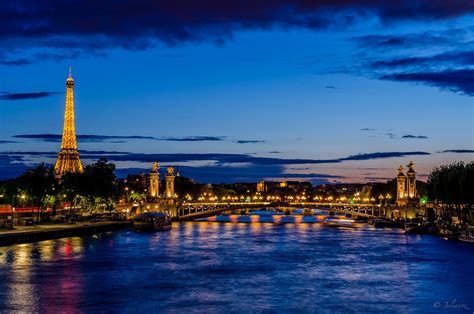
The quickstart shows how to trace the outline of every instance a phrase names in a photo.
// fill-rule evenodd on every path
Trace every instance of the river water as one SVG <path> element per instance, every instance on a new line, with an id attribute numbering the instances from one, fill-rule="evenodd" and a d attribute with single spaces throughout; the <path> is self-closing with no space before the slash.
<path id="1" fill-rule="evenodd" d="M 196 312 L 393 312 L 441 312 L 472 313 L 474 309 L 474 246 L 427 235 L 406 235 L 398 229 L 376 229 L 363 223 L 354 228 L 329 228 L 320 223 L 297 222 L 285 224 L 263 223 L 253 221 L 249 223 L 200 221 L 174 224 L 172 231 L 159 233 L 138 233 L 128 230 L 91 236 L 77 237 L 0 247 L 0 311 L 47 312 L 173 312 L 177 313 Z"/>

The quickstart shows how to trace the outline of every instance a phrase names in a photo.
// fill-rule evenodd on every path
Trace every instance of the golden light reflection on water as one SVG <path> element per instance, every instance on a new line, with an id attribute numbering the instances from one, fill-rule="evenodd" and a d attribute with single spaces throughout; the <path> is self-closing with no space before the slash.
<path id="1" fill-rule="evenodd" d="M 4 265 L 7 264 L 7 255 L 8 251 L 3 248 L 0 248 L 0 265 Z"/>
<path id="2" fill-rule="evenodd" d="M 379 235 L 368 229 L 340 229 L 328 228 L 320 233 L 321 223 L 285 223 L 281 225 L 268 222 L 249 223 L 190 222 L 174 223 L 170 232 L 140 234 L 130 231 L 123 231 L 112 237 L 101 235 L 93 239 L 86 237 L 44 241 L 37 243 L 0 248 L 0 286 L 2 290 L 0 304 L 6 306 L 0 312 L 40 312 L 51 313 L 104 312 L 113 310 L 120 311 L 123 304 L 130 311 L 139 311 L 151 301 L 156 302 L 156 311 L 176 311 L 177 299 L 182 298 L 183 304 L 190 304 L 182 312 L 191 312 L 196 304 L 208 307 L 209 303 L 201 304 L 201 300 L 216 302 L 210 311 L 223 312 L 230 307 L 240 308 L 243 304 L 247 306 L 242 312 L 265 311 L 270 307 L 258 308 L 253 304 L 262 300 L 276 309 L 290 311 L 296 307 L 309 310 L 301 306 L 302 302 L 324 304 L 332 299 L 331 309 L 339 309 L 343 302 L 359 302 L 360 307 L 351 309 L 365 309 L 366 300 L 380 301 L 380 294 L 385 293 L 383 300 L 394 300 L 401 295 L 409 301 L 410 294 L 423 290 L 413 285 L 413 278 L 420 278 L 418 268 L 426 264 L 425 252 L 408 251 L 412 242 L 422 239 L 433 247 L 431 240 L 426 237 L 400 235 L 395 231 L 379 230 Z M 291 217 L 278 215 L 274 221 L 292 221 Z M 431 274 L 427 281 L 420 283 L 426 287 L 434 283 Z M 109 287 L 131 287 L 115 293 Z M 383 311 L 386 302 L 382 304 L 378 311 Z M 150 252 L 152 240 L 155 250 Z M 229 302 L 218 303 L 228 298 Z M 440 264 L 436 258 L 432 263 Z M 170 305 L 167 300 L 175 300 Z"/>
<path id="3" fill-rule="evenodd" d="M 21 244 L 16 246 L 14 252 L 14 257 L 10 269 L 10 281 L 7 288 L 8 289 L 7 298 L 7 306 L 13 308 L 19 309 L 26 308 L 36 308 L 37 298 L 35 291 L 35 287 L 32 283 L 32 269 L 31 271 L 32 258 L 31 254 L 33 248 L 33 244 Z"/>
<path id="4" fill-rule="evenodd" d="M 229 215 L 230 221 L 234 223 L 237 223 L 239 221 L 239 217 L 241 216 L 237 215 Z"/>
<path id="5" fill-rule="evenodd" d="M 74 304 L 82 288 L 80 284 L 80 277 L 77 268 L 74 263 L 81 258 L 84 248 L 83 238 L 78 237 L 43 241 L 34 243 L 20 244 L 0 248 L 0 271 L 4 274 L 6 279 L 2 284 L 5 294 L 4 305 L 8 311 L 17 312 L 27 311 L 32 312 L 46 312 L 50 313 L 63 312 L 76 312 L 74 307 L 65 307 L 60 301 L 56 304 L 41 304 L 41 298 L 61 299 L 67 304 Z M 47 281 L 38 286 L 40 274 L 38 269 L 42 264 L 53 262 L 58 263 L 57 276 L 49 277 Z"/>
<path id="6" fill-rule="evenodd" d="M 262 223 L 258 222 L 255 222 L 251 224 L 250 223 L 251 229 L 252 232 L 257 232 L 261 231 L 262 227 Z"/>
<path id="7" fill-rule="evenodd" d="M 53 259 L 54 255 L 54 246 L 56 242 L 57 241 L 51 240 L 46 240 L 48 241 L 44 241 L 38 242 L 40 257 L 42 261 L 50 261 Z"/>

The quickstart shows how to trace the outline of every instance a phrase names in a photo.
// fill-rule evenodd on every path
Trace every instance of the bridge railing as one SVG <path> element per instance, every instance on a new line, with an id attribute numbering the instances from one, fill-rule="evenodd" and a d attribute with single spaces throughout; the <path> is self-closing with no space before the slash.
<path id="1" fill-rule="evenodd" d="M 231 211 L 240 208 L 244 210 L 257 207 L 278 207 L 266 202 L 264 203 L 252 203 L 246 202 L 241 204 L 235 203 L 188 203 L 184 206 L 178 209 L 178 217 L 182 219 L 211 216 L 227 211 Z M 295 206 L 300 207 L 316 206 L 321 209 L 333 212 L 349 214 L 362 217 L 372 218 L 385 216 L 385 208 L 383 208 L 379 205 L 361 204 L 321 203 L 298 203 L 294 202 L 281 207 L 291 207 Z M 237 206 L 230 206 L 232 205 L 239 205 Z"/>

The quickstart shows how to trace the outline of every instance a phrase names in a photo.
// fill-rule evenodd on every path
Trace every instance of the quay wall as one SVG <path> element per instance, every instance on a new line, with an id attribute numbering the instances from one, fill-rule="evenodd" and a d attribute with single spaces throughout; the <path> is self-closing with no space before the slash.
<path id="1" fill-rule="evenodd" d="M 5 232 L 0 234 L 0 246 L 4 246 L 14 244 L 35 242 L 40 241 L 75 236 L 89 235 L 97 233 L 112 231 L 128 228 L 133 225 L 129 222 L 111 222 L 109 223 L 103 223 L 88 225 L 76 226 L 57 228 L 53 228 L 23 231 L 12 230 L 11 232 Z"/>

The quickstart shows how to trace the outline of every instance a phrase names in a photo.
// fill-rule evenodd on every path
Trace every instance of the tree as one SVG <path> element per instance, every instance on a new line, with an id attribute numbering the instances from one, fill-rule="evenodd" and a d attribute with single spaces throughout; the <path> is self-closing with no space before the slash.
<path id="1" fill-rule="evenodd" d="M 29 169 L 24 173 L 17 178 L 16 181 L 18 189 L 22 191 L 18 194 L 20 194 L 20 198 L 27 199 L 30 204 L 42 206 L 45 197 L 50 194 L 55 190 L 56 181 L 54 177 L 54 173 L 52 167 L 47 167 L 42 163 L 35 168 Z"/>
<path id="2" fill-rule="evenodd" d="M 83 173 L 69 173 L 63 176 L 62 187 L 73 191 L 78 194 L 91 198 L 96 197 L 101 197 L 105 199 L 110 199 L 118 196 L 118 191 L 116 183 L 116 177 L 114 173 L 115 169 L 115 165 L 112 163 L 108 163 L 106 159 L 99 159 L 98 162 L 86 166 Z"/>
<path id="3" fill-rule="evenodd" d="M 467 164 L 461 162 L 458 162 L 438 167 L 433 169 L 429 176 L 427 189 L 430 198 L 434 200 L 440 201 L 447 205 L 462 206 L 470 206 L 474 205 L 474 178 L 474 161 Z"/>
<path id="4" fill-rule="evenodd" d="M 140 203 L 146 200 L 146 193 L 142 192 L 133 192 L 132 194 L 131 192 L 130 199 L 133 203 L 134 202 Z"/>

